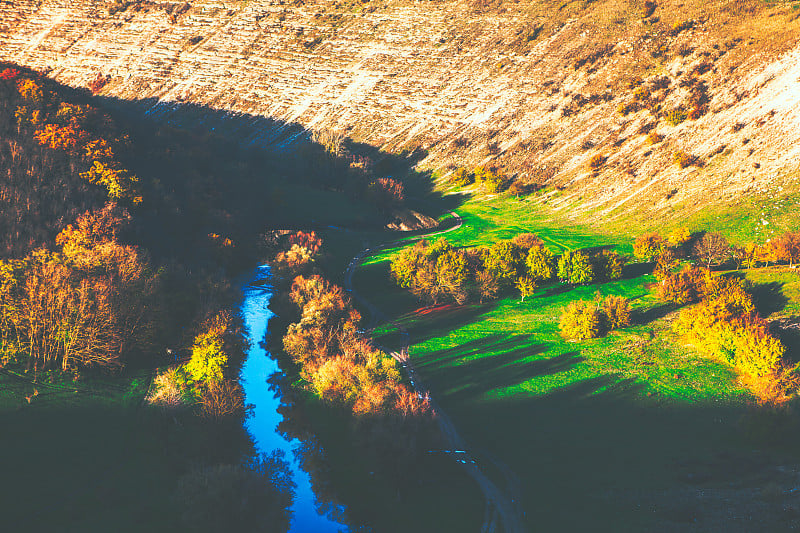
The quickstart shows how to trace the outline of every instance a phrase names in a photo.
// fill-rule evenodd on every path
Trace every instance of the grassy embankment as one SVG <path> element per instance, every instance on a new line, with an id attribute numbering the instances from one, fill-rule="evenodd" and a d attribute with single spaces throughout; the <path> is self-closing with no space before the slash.
<path id="1" fill-rule="evenodd" d="M 387 250 L 371 258 L 355 276 L 355 287 L 407 329 L 411 336 L 410 353 L 424 381 L 473 447 L 504 461 L 522 480 L 526 518 L 531 528 L 637 529 L 703 515 L 702 507 L 684 496 L 697 480 L 713 489 L 735 480 L 745 484 L 756 474 L 749 466 L 750 444 L 743 439 L 739 423 L 751 398 L 728 366 L 697 356 L 672 335 L 670 323 L 676 309 L 651 297 L 648 285 L 656 280 L 637 265 L 629 265 L 621 281 L 578 287 L 543 285 L 524 304 L 513 294 L 490 304 L 421 308 L 409 293 L 393 286 L 388 276 L 388 260 L 396 250 Z M 631 228 L 615 222 L 616 232 L 575 224 L 515 199 L 502 197 L 467 201 L 459 210 L 466 224 L 446 237 L 458 246 L 484 245 L 526 231 L 539 235 L 552 250 L 609 245 L 624 253 L 631 251 Z M 592 299 L 597 291 L 631 298 L 635 325 L 594 340 L 568 343 L 558 335 L 558 321 L 562 308 L 573 299 Z M 796 314 L 799 283 L 795 274 L 761 270 L 748 273 L 748 278 L 761 285 L 765 314 Z M 753 234 L 739 224 L 750 219 L 748 212 L 731 210 L 706 215 L 704 229 L 725 231 L 732 240 L 741 242 Z M 398 342 L 391 325 L 377 329 L 378 340 L 389 345 Z M 774 218 L 785 221 L 785 213 L 773 210 Z"/>

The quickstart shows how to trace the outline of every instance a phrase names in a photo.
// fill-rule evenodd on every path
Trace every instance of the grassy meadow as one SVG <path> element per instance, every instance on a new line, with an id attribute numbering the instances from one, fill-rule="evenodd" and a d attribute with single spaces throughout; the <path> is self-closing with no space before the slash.
<path id="1" fill-rule="evenodd" d="M 747 499 L 742 508 L 761 504 L 754 491 L 765 471 L 758 465 L 783 460 L 784 449 L 756 450 L 741 428 L 753 401 L 730 367 L 698 355 L 673 334 L 671 324 L 680 309 L 655 299 L 649 288 L 655 281 L 646 265 L 628 264 L 621 280 L 573 287 L 553 283 L 543 284 L 524 303 L 513 293 L 491 303 L 424 307 L 407 291 L 396 287 L 389 277 L 389 260 L 400 248 L 391 248 L 370 257 L 354 276 L 355 288 L 410 332 L 410 354 L 425 385 L 479 455 L 487 473 L 492 474 L 491 458 L 499 458 L 519 477 L 526 522 L 533 531 L 621 531 L 670 530 L 696 522 L 715 530 L 724 497 Z M 528 231 L 537 234 L 554 251 L 605 246 L 630 254 L 633 240 L 627 232 L 576 224 L 517 199 L 501 196 L 468 201 L 458 210 L 465 224 L 445 237 L 456 246 L 484 245 Z M 558 322 L 562 309 L 573 299 L 591 300 L 597 295 L 621 295 L 631 300 L 633 325 L 600 338 L 580 342 L 566 341 L 559 334 Z M 794 273 L 762 269 L 748 272 L 761 313 L 771 317 L 796 315 L 800 307 L 800 278 Z M 390 347 L 401 343 L 394 324 L 384 324 L 374 331 L 378 342 Z M 769 518 L 777 528 L 786 517 L 779 513 Z M 708 492 L 706 504 L 696 496 L 700 487 Z M 741 489 L 737 496 L 723 496 L 733 486 Z"/>

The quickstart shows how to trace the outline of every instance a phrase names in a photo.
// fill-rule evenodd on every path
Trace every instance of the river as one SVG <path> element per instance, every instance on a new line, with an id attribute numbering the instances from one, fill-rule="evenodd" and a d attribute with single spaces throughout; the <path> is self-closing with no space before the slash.
<path id="1" fill-rule="evenodd" d="M 293 533 L 320 533 L 348 531 L 347 526 L 318 511 L 318 505 L 308 473 L 302 469 L 295 451 L 304 443 L 297 439 L 288 440 L 278 430 L 278 425 L 284 418 L 278 410 L 282 400 L 266 382 L 270 376 L 281 371 L 276 361 L 264 348 L 262 343 L 268 332 L 268 321 L 274 314 L 268 309 L 273 290 L 269 284 L 259 284 L 270 277 L 269 266 L 262 266 L 257 269 L 251 282 L 243 287 L 244 298 L 240 308 L 250 346 L 241 374 L 241 383 L 244 391 L 246 403 L 254 406 L 250 417 L 246 419 L 245 425 L 253 440 L 257 452 L 270 452 L 276 449 L 283 450 L 291 468 L 296 486 L 295 500 L 292 509 L 292 518 L 289 531 Z"/>

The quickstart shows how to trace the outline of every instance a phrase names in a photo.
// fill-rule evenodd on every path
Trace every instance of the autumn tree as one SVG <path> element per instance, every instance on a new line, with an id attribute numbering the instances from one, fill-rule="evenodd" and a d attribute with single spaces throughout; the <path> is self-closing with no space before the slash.
<path id="1" fill-rule="evenodd" d="M 594 273 L 590 258 L 584 252 L 578 251 L 573 252 L 567 251 L 559 258 L 558 265 L 558 277 L 562 282 L 569 283 L 574 285 L 591 283 L 594 279 Z"/>
<path id="2" fill-rule="evenodd" d="M 665 245 L 664 240 L 658 233 L 652 232 L 640 236 L 635 240 L 633 249 L 635 257 L 648 261 L 653 261 L 661 254 Z"/>
<path id="3" fill-rule="evenodd" d="M 526 297 L 534 294 L 536 288 L 536 284 L 534 280 L 529 276 L 519 277 L 515 285 L 520 294 L 521 298 L 522 303 Z"/>
<path id="4" fill-rule="evenodd" d="M 696 243 L 693 252 L 695 257 L 705 263 L 706 267 L 710 269 L 712 264 L 720 264 L 726 260 L 729 256 L 731 251 L 730 245 L 723 235 L 717 232 L 705 233 L 702 238 Z"/>
<path id="5" fill-rule="evenodd" d="M 776 255 L 782 259 L 788 262 L 790 267 L 793 267 L 800 258 L 800 231 L 796 232 L 788 232 L 778 237 L 775 241 Z"/>

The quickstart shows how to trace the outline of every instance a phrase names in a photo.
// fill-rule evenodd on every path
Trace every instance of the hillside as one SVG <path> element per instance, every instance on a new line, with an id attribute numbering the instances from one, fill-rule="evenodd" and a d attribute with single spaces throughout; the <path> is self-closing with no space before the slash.
<path id="1" fill-rule="evenodd" d="M 743 195 L 783 196 L 792 186 L 800 153 L 793 134 L 800 125 L 800 92 L 794 90 L 800 73 L 799 11 L 789 4 L 752 1 L 627 2 L 607 0 L 588 3 L 520 2 L 317 2 L 297 0 L 290 5 L 279 1 L 160 3 L 141 1 L 111 2 L 21 1 L 0 3 L 0 49 L 4 58 L 41 70 L 61 82 L 107 96 L 146 103 L 150 115 L 168 115 L 184 101 L 254 118 L 248 137 L 269 143 L 306 129 L 339 131 L 355 140 L 388 151 L 417 151 L 422 169 L 440 169 L 491 163 L 530 188 L 545 187 L 537 199 L 575 214 L 611 215 L 647 211 L 640 221 L 652 223 L 653 217 L 685 218 L 709 203 L 727 205 Z M 695 158 L 686 169 L 672 163 L 675 151 Z M 589 170 L 588 161 L 598 153 L 607 158 L 597 173 Z M 646 137 L 652 130 L 664 138 L 651 146 Z M 255 117 L 269 117 L 271 126 L 258 123 Z"/>

